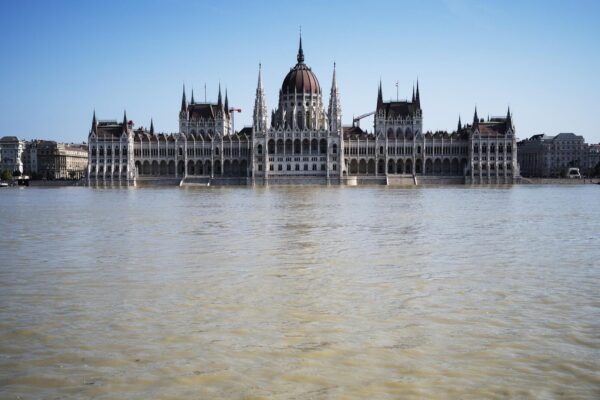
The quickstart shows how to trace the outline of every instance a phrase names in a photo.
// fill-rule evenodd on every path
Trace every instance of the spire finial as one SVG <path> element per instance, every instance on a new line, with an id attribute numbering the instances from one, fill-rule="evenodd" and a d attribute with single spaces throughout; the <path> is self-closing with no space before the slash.
<path id="1" fill-rule="evenodd" d="M 151 116 L 150 132 L 150 134 L 152 134 L 153 136 L 154 132 L 153 120 Z"/>
<path id="2" fill-rule="evenodd" d="M 462 126 L 460 114 L 459 113 L 458 124 L 458 130 L 459 132 L 462 128 Z"/>
<path id="3" fill-rule="evenodd" d="M 179 111 L 183 112 L 187 110 L 187 104 L 185 90 L 185 84 L 183 84 L 183 90 L 182 97 L 181 110 Z"/>
<path id="4" fill-rule="evenodd" d="M 262 65 L 259 61 L 259 65 L 258 82 L 257 87 L 258 89 L 262 89 Z"/>
<path id="5" fill-rule="evenodd" d="M 222 100 L 221 89 L 221 85 L 219 81 L 218 98 L 217 106 L 222 107 Z"/>
<path id="6" fill-rule="evenodd" d="M 126 110 L 124 110 L 123 125 L 123 132 L 125 132 L 127 131 L 128 123 L 126 114 Z"/>
<path id="7" fill-rule="evenodd" d="M 332 89 L 335 86 L 337 86 L 336 73 L 336 62 L 334 62 L 332 85 Z"/>
<path id="8" fill-rule="evenodd" d="M 304 63 L 304 55 L 302 45 L 301 27 L 300 27 L 299 46 L 298 54 L 297 55 L 297 60 L 299 64 Z"/>
<path id="9" fill-rule="evenodd" d="M 479 122 L 479 120 L 477 112 L 477 106 L 475 106 L 475 108 L 473 120 L 473 126 L 477 126 Z"/>
<path id="10" fill-rule="evenodd" d="M 194 96 L 194 92 L 192 87 L 191 96 L 191 104 L 194 104 L 195 103 Z"/>
<path id="11" fill-rule="evenodd" d="M 224 105 L 226 113 L 230 112 L 229 111 L 228 98 L 227 88 L 226 87 L 225 96 L 225 105 Z"/>
<path id="12" fill-rule="evenodd" d="M 95 112 L 95 108 L 93 112 L 92 130 L 94 132 L 96 132 L 97 125 L 97 121 Z"/>
<path id="13" fill-rule="evenodd" d="M 416 91 L 416 95 L 415 100 L 418 106 L 420 107 L 420 100 L 419 85 L 419 81 L 417 76 Z"/>
<path id="14" fill-rule="evenodd" d="M 382 86 L 381 77 L 380 80 L 378 90 L 377 105 L 377 109 L 378 109 L 383 105 L 382 90 Z"/>

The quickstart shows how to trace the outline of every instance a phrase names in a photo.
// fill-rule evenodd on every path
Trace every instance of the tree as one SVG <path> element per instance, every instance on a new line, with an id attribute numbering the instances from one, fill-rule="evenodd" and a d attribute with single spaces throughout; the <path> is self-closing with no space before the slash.
<path id="1" fill-rule="evenodd" d="M 1 172 L 0 179 L 4 181 L 7 181 L 12 179 L 12 174 L 9 170 L 5 170 Z"/>

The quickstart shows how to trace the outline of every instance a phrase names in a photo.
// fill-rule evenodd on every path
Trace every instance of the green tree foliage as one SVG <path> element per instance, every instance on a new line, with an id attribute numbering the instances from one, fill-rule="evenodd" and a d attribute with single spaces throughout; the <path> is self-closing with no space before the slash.
<path id="1" fill-rule="evenodd" d="M 8 170 L 4 170 L 0 175 L 0 179 L 4 181 L 6 181 L 11 180 L 12 176 L 12 173 Z"/>

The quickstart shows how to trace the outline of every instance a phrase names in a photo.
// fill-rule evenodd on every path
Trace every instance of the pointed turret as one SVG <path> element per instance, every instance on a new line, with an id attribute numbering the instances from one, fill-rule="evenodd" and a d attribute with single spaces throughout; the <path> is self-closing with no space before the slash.
<path id="1" fill-rule="evenodd" d="M 412 93 L 412 98 L 411 102 L 414 103 L 415 101 L 415 89 L 413 84 Z"/>
<path id="2" fill-rule="evenodd" d="M 510 111 L 510 107 L 508 107 L 506 119 L 506 123 L 507 127 L 511 129 L 513 128 L 512 121 L 512 116 Z"/>
<path id="3" fill-rule="evenodd" d="M 228 98 L 227 88 L 225 94 L 225 102 L 224 106 L 226 114 L 228 115 L 229 111 Z"/>
<path id="4" fill-rule="evenodd" d="M 91 132 L 96 133 L 97 131 L 97 121 L 95 113 L 95 109 L 94 108 L 93 116 Z"/>
<path id="5" fill-rule="evenodd" d="M 457 129 L 457 133 L 458 132 L 462 130 L 462 126 L 460 114 L 459 116 Z"/>
<path id="6" fill-rule="evenodd" d="M 193 89 L 192 87 L 191 96 L 191 104 L 195 104 L 194 93 Z"/>
<path id="7" fill-rule="evenodd" d="M 341 115 L 341 104 L 340 97 L 337 84 L 336 73 L 336 64 L 334 63 L 332 82 L 331 90 L 330 95 L 330 100 L 328 114 L 330 129 L 331 132 L 336 132 L 341 131 L 342 126 Z"/>
<path id="8" fill-rule="evenodd" d="M 124 110 L 124 115 L 122 125 L 123 132 L 127 132 L 128 123 L 126 114 L 126 110 Z"/>
<path id="9" fill-rule="evenodd" d="M 299 43 L 299 47 L 297 56 L 297 60 L 299 64 L 305 63 L 304 62 L 304 55 L 302 45 L 302 38 L 300 33 Z"/>
<path id="10" fill-rule="evenodd" d="M 254 109 L 253 120 L 253 126 L 255 131 L 264 131 L 268 129 L 268 117 L 267 112 L 266 101 L 264 92 L 262 84 L 262 67 L 260 63 L 259 64 L 258 79 L 256 93 Z"/>
<path id="11" fill-rule="evenodd" d="M 380 81 L 378 90 L 377 105 L 376 109 L 378 110 L 383 106 L 382 89 L 382 84 L 380 79 Z"/>
<path id="12" fill-rule="evenodd" d="M 420 100 L 419 85 L 418 78 L 417 80 L 416 91 L 416 95 L 415 100 L 416 104 L 420 109 Z"/>
<path id="13" fill-rule="evenodd" d="M 153 120 L 151 117 L 150 130 L 150 134 L 153 135 L 154 135 L 154 131 Z"/>
<path id="14" fill-rule="evenodd" d="M 183 90 L 182 99 L 181 108 L 180 112 L 183 113 L 183 112 L 187 112 L 187 105 L 185 89 L 185 85 L 183 85 Z"/>
<path id="15" fill-rule="evenodd" d="M 220 110 L 223 110 L 223 105 L 221 91 L 221 86 L 219 82 L 218 99 L 217 105 Z"/>
<path id="16" fill-rule="evenodd" d="M 477 112 L 477 107 L 475 107 L 474 115 L 473 120 L 473 127 L 477 127 L 479 123 L 479 120 Z"/>

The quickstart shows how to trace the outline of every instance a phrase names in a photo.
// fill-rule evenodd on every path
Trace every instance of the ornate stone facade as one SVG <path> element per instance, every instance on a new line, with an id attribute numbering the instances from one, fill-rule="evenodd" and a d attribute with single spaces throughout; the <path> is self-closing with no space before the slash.
<path id="1" fill-rule="evenodd" d="M 423 132 L 423 116 L 418 82 L 410 101 L 384 101 L 380 82 L 374 116 L 374 131 L 370 134 L 357 126 L 343 127 L 341 102 L 334 64 L 328 107 L 326 111 L 319 80 L 305 62 L 301 38 L 296 64 L 287 74 L 280 89 L 277 108 L 268 114 L 261 67 L 259 69 L 252 125 L 235 133 L 227 93 L 223 101 L 220 87 L 217 103 L 196 103 L 193 96 L 188 103 L 184 87 L 179 116 L 179 133 L 169 134 L 155 133 L 152 122 L 149 129 L 133 129 L 133 124 L 125 115 L 122 124 L 115 121 L 97 121 L 94 115 L 89 137 L 90 148 L 89 173 L 90 183 L 105 183 L 134 184 L 138 181 L 155 180 L 204 184 L 275 184 L 298 183 L 343 184 L 375 183 L 382 184 L 457 183 L 513 183 L 519 179 L 516 142 L 510 109 L 504 117 L 496 117 L 483 121 L 475 112 L 472 124 L 463 126 L 460 121 L 455 132 Z"/>

